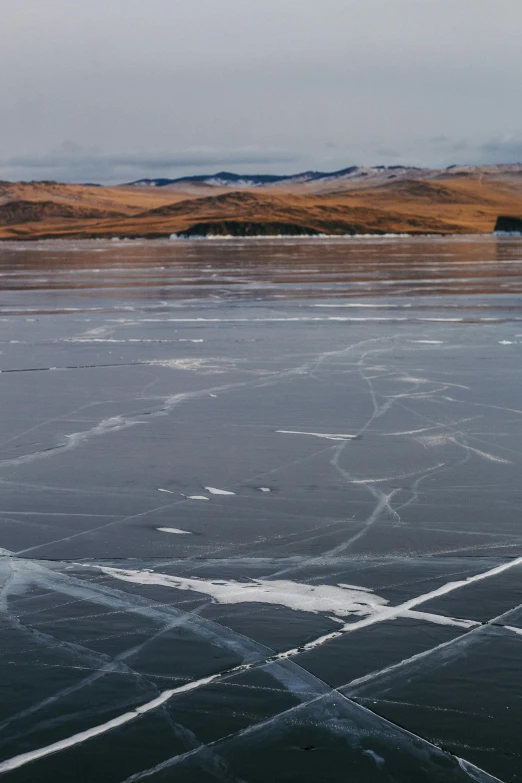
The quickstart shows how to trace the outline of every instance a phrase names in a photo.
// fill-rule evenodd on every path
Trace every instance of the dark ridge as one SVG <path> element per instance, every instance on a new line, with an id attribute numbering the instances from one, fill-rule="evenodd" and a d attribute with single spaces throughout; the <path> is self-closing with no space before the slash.
<path id="1" fill-rule="evenodd" d="M 296 224 L 274 221 L 269 222 L 226 220 L 211 222 L 199 222 L 177 234 L 179 238 L 201 237 L 222 236 L 249 237 L 274 235 L 279 236 L 313 236 L 320 235 L 319 231 L 310 227 Z"/>
<path id="2" fill-rule="evenodd" d="M 179 181 L 179 180 L 164 178 L 158 178 L 154 179 L 148 178 L 137 180 L 126 184 L 135 186 L 140 185 L 147 186 L 160 187 L 164 187 L 168 185 Z"/>
<path id="3" fill-rule="evenodd" d="M 398 194 L 415 199 L 419 199 L 426 200 L 432 203 L 449 204 L 455 204 L 459 203 L 466 204 L 489 203 L 489 200 L 485 198 L 480 198 L 472 194 L 457 191 L 443 185 L 419 180 L 409 179 L 405 179 L 395 182 L 390 182 L 380 186 L 375 189 L 385 193 L 391 189 Z"/>
<path id="4" fill-rule="evenodd" d="M 140 217 L 151 216 L 170 216 L 194 212 L 195 209 L 205 208 L 210 209 L 215 207 L 217 208 L 230 207 L 236 208 L 241 207 L 257 207 L 268 204 L 272 205 L 273 201 L 267 201 L 267 197 L 243 191 L 230 190 L 232 191 L 216 196 L 207 196 L 194 199 L 187 199 L 150 210 L 140 214 Z"/>
<path id="5" fill-rule="evenodd" d="M 494 231 L 503 232 L 514 232 L 522 234 L 522 218 L 519 218 L 511 216 L 499 216 L 497 219 Z"/>
<path id="6" fill-rule="evenodd" d="M 186 176 L 172 179 L 166 178 L 146 178 L 125 184 L 134 185 L 144 185 L 156 187 L 163 187 L 174 184 L 189 183 L 203 183 L 217 179 L 229 183 L 235 183 L 241 181 L 246 181 L 261 185 L 279 182 L 293 178 L 289 175 L 263 175 L 259 174 L 251 175 L 241 175 L 229 172 L 222 171 L 212 175 L 202 175 Z"/>
<path id="7" fill-rule="evenodd" d="M 359 166 L 351 166 L 346 168 L 332 172 L 324 172 L 311 170 L 292 175 L 279 175 L 247 174 L 241 175 L 224 171 L 209 175 L 202 175 L 186 176 L 172 179 L 168 178 L 145 178 L 124 184 L 129 185 L 139 185 L 155 187 L 165 187 L 169 185 L 187 183 L 206 183 L 212 180 L 218 180 L 231 184 L 245 181 L 254 185 L 264 185 L 293 180 L 303 180 L 311 181 L 324 178 L 339 177 L 354 173 L 358 170 Z"/>
<path id="8" fill-rule="evenodd" d="M 123 213 L 106 211 L 82 207 L 77 207 L 62 203 L 50 201 L 40 201 L 18 200 L 0 204 L 0 225 L 15 225 L 30 222 L 38 222 L 45 219 L 59 218 L 66 219 L 101 219 L 109 217 L 120 217 Z"/>
<path id="9" fill-rule="evenodd" d="M 359 167 L 357 166 L 352 166 L 332 172 L 308 171 L 287 178 L 298 180 L 302 178 L 311 181 L 319 179 L 340 177 L 348 175 L 358 171 Z"/>

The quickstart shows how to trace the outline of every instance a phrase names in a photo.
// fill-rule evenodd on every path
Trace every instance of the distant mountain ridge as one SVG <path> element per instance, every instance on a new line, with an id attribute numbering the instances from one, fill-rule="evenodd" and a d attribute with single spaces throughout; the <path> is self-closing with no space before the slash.
<path id="1" fill-rule="evenodd" d="M 210 175 L 194 175 L 171 179 L 167 178 L 144 178 L 125 184 L 135 186 L 162 187 L 170 185 L 176 185 L 184 183 L 199 183 L 222 186 L 231 186 L 256 187 L 285 182 L 288 183 L 293 182 L 297 183 L 308 182 L 322 179 L 343 177 L 359 171 L 360 167 L 356 166 L 352 166 L 333 172 L 324 172 L 311 170 L 292 175 L 272 175 L 262 174 L 242 175 L 231 172 L 223 171 Z M 404 167 L 390 167 L 392 169 Z M 374 167 L 380 169 L 387 167 Z"/>
<path id="2" fill-rule="evenodd" d="M 402 166 L 347 167 L 333 172 L 306 171 L 293 175 L 254 174 L 246 175 L 225 171 L 192 177 L 145 179 L 117 186 L 76 185 L 49 181 L 17 182 L 0 182 L 0 239 L 36 239 L 60 237 L 133 237 L 206 236 L 328 235 L 335 236 L 367 234 L 493 234 L 496 226 L 498 231 L 514 231 L 522 218 L 522 164 L 483 166 L 453 166 L 443 169 L 425 169 Z"/>
<path id="3" fill-rule="evenodd" d="M 200 186 L 228 188 L 269 188 L 313 186 L 320 187 L 338 184 L 344 187 L 363 187 L 384 184 L 388 181 L 409 179 L 408 180 L 442 179 L 468 176 L 474 174 L 481 176 L 494 175 L 522 175 L 522 164 L 504 164 L 484 166 L 462 165 L 453 164 L 444 168 L 425 168 L 403 165 L 380 165 L 368 167 L 354 165 L 330 172 L 311 170 L 289 175 L 255 174 L 238 174 L 233 172 L 221 171 L 214 174 L 191 175 L 175 178 L 162 177 L 158 178 L 142 178 L 122 185 L 123 187 L 152 188 L 164 188 L 185 186 Z"/>

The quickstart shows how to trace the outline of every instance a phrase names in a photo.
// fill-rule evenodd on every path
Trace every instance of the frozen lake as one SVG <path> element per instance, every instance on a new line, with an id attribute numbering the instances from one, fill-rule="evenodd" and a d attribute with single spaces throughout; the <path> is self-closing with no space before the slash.
<path id="1" fill-rule="evenodd" d="M 0 591 L 1 603 L 0 774 L 8 782 L 130 783 L 134 781 L 197 783 L 406 783 L 522 781 L 519 728 L 522 709 L 522 239 L 477 237 L 323 240 L 54 242 L 0 245 Z"/>

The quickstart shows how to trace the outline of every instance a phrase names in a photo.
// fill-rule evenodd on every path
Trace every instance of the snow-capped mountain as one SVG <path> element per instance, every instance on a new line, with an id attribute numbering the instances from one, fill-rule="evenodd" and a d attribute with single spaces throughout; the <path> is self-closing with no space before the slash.
<path id="1" fill-rule="evenodd" d="M 350 175 L 360 170 L 356 165 L 348 168 L 333 172 L 308 171 L 292 175 L 267 175 L 263 174 L 243 175 L 223 171 L 210 175 L 201 175 L 187 176 L 173 179 L 163 178 L 145 178 L 126 184 L 142 187 L 163 187 L 171 185 L 188 184 L 203 184 L 224 187 L 263 187 L 280 183 L 297 184 L 319 180 L 333 179 Z"/>
<path id="2" fill-rule="evenodd" d="M 223 186 L 244 187 L 253 187 L 264 186 L 293 178 L 288 176 L 268 175 L 239 175 L 234 173 L 222 171 L 212 175 L 200 175 L 188 176 L 172 179 L 163 178 L 151 179 L 148 178 L 135 181 L 127 184 L 135 186 L 152 187 L 163 187 L 171 185 L 188 184 L 202 184 Z"/>
<path id="3" fill-rule="evenodd" d="M 158 188 L 183 185 L 201 185 L 240 188 L 262 188 L 284 184 L 285 186 L 328 183 L 354 184 L 361 185 L 366 181 L 372 184 L 397 179 L 431 179 L 444 176 L 458 175 L 476 168 L 471 166 L 451 166 L 444 169 L 425 169 L 413 166 L 394 165 L 388 166 L 380 165 L 371 167 L 352 166 L 331 172 L 309 170 L 292 175 L 274 175 L 258 174 L 248 175 L 222 171 L 215 174 L 187 176 L 176 178 L 144 178 L 125 184 L 132 186 Z"/>

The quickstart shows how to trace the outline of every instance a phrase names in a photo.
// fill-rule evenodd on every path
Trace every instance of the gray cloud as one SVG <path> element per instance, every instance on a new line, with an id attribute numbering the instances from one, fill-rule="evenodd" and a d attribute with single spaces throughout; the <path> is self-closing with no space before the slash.
<path id="1" fill-rule="evenodd" d="M 480 150 L 492 161 L 496 161 L 501 160 L 507 162 L 522 162 L 522 133 L 517 137 L 509 137 L 492 139 L 481 145 Z"/>
<path id="2" fill-rule="evenodd" d="M 478 163 L 517 157 L 517 130 L 522 128 L 522 103 L 517 99 L 522 61 L 519 33 L 522 22 L 521 0 L 305 0 L 192 0 L 188 3 L 172 0 L 98 0 L 74 4 L 67 0 L 18 0 L 3 7 L 1 28 L 2 76 L 0 83 L 0 177 L 120 180 L 150 174 L 181 175 L 207 167 L 234 167 L 240 174 L 261 166 L 269 173 L 286 172 L 291 167 L 333 169 L 349 165 L 408 161 L 420 165 L 446 165 L 466 158 Z M 75 152 L 56 147 L 67 138 L 80 149 Z"/>
<path id="3" fill-rule="evenodd" d="M 212 172 L 216 167 L 231 166 L 229 167 L 257 166 L 261 168 L 286 165 L 297 165 L 301 158 L 298 154 L 277 150 L 256 150 L 247 148 L 229 151 L 222 151 L 207 149 L 191 149 L 174 152 L 142 153 L 104 153 L 86 150 L 72 143 L 64 143 L 59 149 L 42 155 L 17 155 L 0 162 L 1 166 L 8 172 L 16 172 L 17 178 L 37 178 L 70 181 L 99 180 L 105 182 L 118 182 L 150 176 L 177 176 L 180 170 L 197 170 L 202 169 Z"/>
<path id="4" fill-rule="evenodd" d="M 412 141 L 406 154 L 403 149 L 389 147 L 376 149 L 380 159 L 394 163 L 443 167 L 454 164 L 469 165 L 485 165 L 518 163 L 522 162 L 522 133 L 499 138 L 479 139 L 468 139 L 441 135 L 435 137 L 423 138 Z"/>

